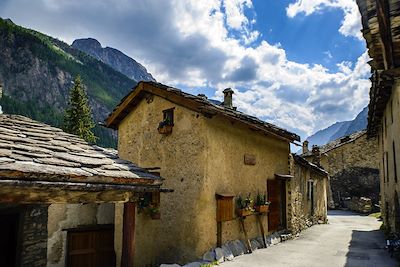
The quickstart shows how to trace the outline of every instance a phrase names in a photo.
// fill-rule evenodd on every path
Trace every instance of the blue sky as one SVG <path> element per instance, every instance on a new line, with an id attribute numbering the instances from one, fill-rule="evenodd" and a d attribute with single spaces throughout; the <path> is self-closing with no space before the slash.
<path id="1" fill-rule="evenodd" d="M 300 15 L 293 18 L 288 18 L 286 11 L 286 7 L 295 1 L 283 0 L 257 0 L 252 2 L 257 14 L 257 22 L 254 28 L 262 33 L 262 38 L 273 44 L 280 43 L 285 50 L 288 59 L 300 63 L 321 64 L 333 71 L 337 71 L 337 64 L 343 61 L 348 61 L 355 62 L 358 58 L 365 50 L 365 45 L 364 40 L 360 40 L 355 37 L 347 37 L 339 33 L 339 29 L 343 18 L 343 11 L 338 8 L 329 8 L 321 12 L 317 12 L 308 16 Z"/>
<path id="2" fill-rule="evenodd" d="M 89 37 L 96 38 L 105 46 L 117 48 L 143 64 L 158 81 L 196 94 L 205 92 L 210 98 L 222 99 L 222 90 L 230 86 L 235 91 L 234 104 L 238 109 L 300 134 L 303 139 L 316 131 L 337 121 L 353 119 L 368 103 L 369 80 L 370 70 L 364 41 L 360 33 L 361 27 L 360 15 L 355 0 L 146 0 L 88 0 L 83 4 L 81 0 L 1 0 L 0 5 L 0 17 L 11 18 L 16 24 L 35 29 L 70 43 L 75 39 Z"/>

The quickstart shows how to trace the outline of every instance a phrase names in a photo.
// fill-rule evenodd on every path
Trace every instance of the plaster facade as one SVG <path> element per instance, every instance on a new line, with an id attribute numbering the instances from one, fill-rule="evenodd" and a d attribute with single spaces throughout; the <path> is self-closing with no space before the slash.
<path id="1" fill-rule="evenodd" d="M 85 226 L 89 226 L 105 224 L 114 224 L 114 204 L 51 204 L 48 209 L 48 217 L 47 232 L 48 236 L 47 249 L 47 267 L 64 267 L 67 247 L 66 241 L 67 239 L 67 229 L 75 228 Z"/>
<path id="2" fill-rule="evenodd" d="M 216 193 L 228 192 L 235 196 L 250 193 L 254 196 L 259 191 L 265 193 L 268 179 L 274 179 L 274 173 L 289 173 L 288 156 L 290 151 L 289 142 L 253 131 L 239 123 L 232 122 L 218 115 L 209 118 L 155 95 L 145 101 L 141 101 L 119 125 L 119 156 L 144 167 L 161 167 L 160 174 L 165 178 L 164 186 L 176 190 L 172 193 L 161 194 L 161 220 L 152 220 L 144 214 L 137 214 L 136 227 L 136 266 L 144 266 L 162 263 L 183 263 L 198 259 L 204 252 L 217 245 Z M 244 235 L 240 228 L 238 220 L 234 217 L 233 221 L 222 222 L 222 242 L 235 239 L 243 239 Z M 162 110 L 174 108 L 174 125 L 171 135 L 158 134 L 157 127 L 163 117 Z M 245 219 L 246 229 L 250 238 L 260 236 L 260 231 L 254 215 Z M 256 160 L 256 165 L 244 165 L 244 154 L 252 154 Z M 263 216 L 264 227 L 268 230 L 267 217 Z"/>
<path id="3" fill-rule="evenodd" d="M 378 135 L 379 145 L 380 165 L 380 180 L 381 192 L 382 214 L 386 228 L 391 232 L 400 232 L 400 204 L 399 200 L 400 186 L 400 175 L 399 171 L 400 165 L 400 139 L 399 141 L 400 131 L 400 81 L 398 78 L 394 83 L 391 96 L 384 111 L 381 128 Z"/>

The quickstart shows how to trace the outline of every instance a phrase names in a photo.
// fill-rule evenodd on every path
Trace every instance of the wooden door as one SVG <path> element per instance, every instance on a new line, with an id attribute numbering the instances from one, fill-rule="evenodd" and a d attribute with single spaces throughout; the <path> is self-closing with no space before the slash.
<path id="1" fill-rule="evenodd" d="M 287 227 L 286 207 L 286 180 L 278 180 L 279 187 L 280 193 L 280 211 L 279 209 L 280 215 L 280 221 L 279 230 L 286 229 Z"/>
<path id="2" fill-rule="evenodd" d="M 67 266 L 70 267 L 115 267 L 114 236 L 114 229 L 107 229 L 85 230 L 68 231 L 67 252 Z"/>
<path id="3" fill-rule="evenodd" d="M 273 180 L 267 180 L 267 184 L 268 200 L 271 202 L 268 217 L 268 231 L 275 231 L 287 228 L 286 223 L 286 180 L 275 179 Z"/>
<path id="4" fill-rule="evenodd" d="M 267 190 L 268 194 L 267 195 L 268 199 L 271 203 L 269 208 L 268 221 L 268 231 L 277 231 L 279 227 L 280 223 L 280 191 L 279 180 L 275 179 L 276 180 L 267 180 Z"/>

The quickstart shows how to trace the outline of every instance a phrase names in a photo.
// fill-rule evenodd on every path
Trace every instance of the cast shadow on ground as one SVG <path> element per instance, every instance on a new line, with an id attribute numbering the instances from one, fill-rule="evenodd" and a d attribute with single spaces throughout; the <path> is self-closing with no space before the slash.
<path id="1" fill-rule="evenodd" d="M 346 262 L 345 267 L 361 267 L 376 266 L 395 267 L 400 266 L 389 254 L 385 248 L 386 243 L 383 232 L 379 230 L 367 231 L 353 230 L 351 240 L 349 244 L 349 248 L 347 252 L 339 251 L 338 250 L 337 254 L 345 254 L 346 258 Z"/>

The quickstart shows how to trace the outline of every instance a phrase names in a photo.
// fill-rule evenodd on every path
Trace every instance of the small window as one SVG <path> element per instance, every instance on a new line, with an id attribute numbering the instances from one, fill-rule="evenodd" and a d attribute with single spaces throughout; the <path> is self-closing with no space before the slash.
<path id="1" fill-rule="evenodd" d="M 396 184 L 397 182 L 397 171 L 396 156 L 396 151 L 395 144 L 394 140 L 392 144 L 393 148 L 393 156 L 394 172 L 394 177 Z"/>
<path id="2" fill-rule="evenodd" d="M 168 125 L 173 126 L 174 124 L 174 108 L 172 108 L 170 109 L 164 110 L 163 113 L 163 120 L 166 125 Z"/>
<path id="3" fill-rule="evenodd" d="M 307 191 L 308 200 L 311 200 L 312 199 L 313 189 L 313 181 L 307 181 L 307 189 L 308 193 Z"/>
<path id="4" fill-rule="evenodd" d="M 391 116 L 391 123 L 393 124 L 394 119 L 393 118 L 393 100 L 391 100 L 390 108 Z"/>
<path id="5" fill-rule="evenodd" d="M 382 172 L 383 180 L 384 184 L 386 182 L 385 173 L 384 168 L 385 170 L 385 158 L 383 155 L 382 160 L 382 165 L 383 163 L 381 170 L 384 170 Z"/>
<path id="6" fill-rule="evenodd" d="M 389 181 L 389 167 L 388 156 L 388 152 L 385 152 L 385 157 L 386 161 L 385 159 L 386 165 L 386 177 L 388 183 Z"/>
<path id="7" fill-rule="evenodd" d="M 385 137 L 387 137 L 387 118 L 385 115 L 384 119 L 385 131 Z"/>

